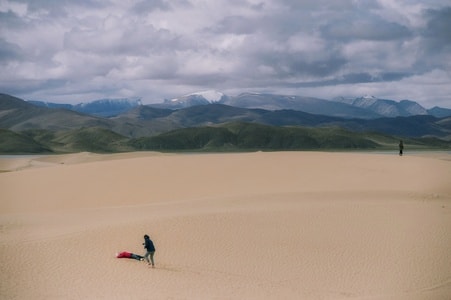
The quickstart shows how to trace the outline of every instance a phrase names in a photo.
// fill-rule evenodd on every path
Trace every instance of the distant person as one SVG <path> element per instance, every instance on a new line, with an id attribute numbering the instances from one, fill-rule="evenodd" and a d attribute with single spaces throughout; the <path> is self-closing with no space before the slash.
<path id="1" fill-rule="evenodd" d="M 141 261 L 145 260 L 144 259 L 144 257 L 130 252 L 123 251 L 116 254 L 117 259 L 118 258 L 126 258 L 135 259 Z"/>
<path id="2" fill-rule="evenodd" d="M 154 259 L 155 249 L 154 245 L 152 241 L 147 234 L 145 235 L 144 236 L 144 244 L 143 242 L 144 247 L 146 250 L 145 258 L 149 265 L 151 264 L 153 268 L 154 266 Z M 149 262 L 149 258 L 150 256 L 150 260 Z"/>
<path id="3" fill-rule="evenodd" d="M 403 142 L 404 141 L 400 140 L 399 145 L 399 155 L 402 156 L 403 154 L 403 149 L 404 147 Z"/>

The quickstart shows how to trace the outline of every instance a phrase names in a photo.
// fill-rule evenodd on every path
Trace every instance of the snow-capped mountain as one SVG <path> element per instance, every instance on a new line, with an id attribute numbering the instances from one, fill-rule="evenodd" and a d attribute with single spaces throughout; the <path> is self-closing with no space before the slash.
<path id="1" fill-rule="evenodd" d="M 101 99 L 86 103 L 81 103 L 74 106 L 71 110 L 75 111 L 103 117 L 110 117 L 118 115 L 131 109 L 137 106 L 143 105 L 140 98 L 122 98 L 118 99 Z"/>
<path id="2" fill-rule="evenodd" d="M 423 107 L 416 102 L 408 100 L 403 100 L 399 102 L 392 100 L 382 99 L 372 96 L 366 95 L 366 96 L 354 98 L 339 97 L 332 100 L 334 101 L 351 105 L 355 107 L 363 108 L 367 110 L 371 111 L 383 117 L 395 117 L 402 116 L 423 115 L 427 115 L 428 111 Z"/>
<path id="3" fill-rule="evenodd" d="M 252 93 L 243 93 L 236 96 L 228 96 L 222 93 L 212 90 L 208 91 L 193 93 L 169 100 L 167 98 L 163 103 L 151 104 L 149 106 L 157 108 L 176 109 L 181 109 L 199 105 L 205 105 L 216 103 L 243 108 L 250 108 L 270 110 L 294 110 L 337 117 L 371 119 L 385 117 L 390 117 L 422 115 L 426 115 L 430 114 L 427 110 L 416 102 L 408 100 L 397 101 L 385 99 L 381 99 L 370 95 L 354 98 L 339 97 L 331 100 L 299 96 L 293 96 L 272 94 Z"/>
<path id="4" fill-rule="evenodd" d="M 225 96 L 223 93 L 213 90 L 206 90 L 208 91 L 203 91 L 189 94 L 188 96 L 200 96 L 202 97 L 211 103 L 219 102 Z"/>
<path id="5" fill-rule="evenodd" d="M 117 106 L 115 105 L 124 106 L 133 106 L 142 105 L 141 100 L 140 98 L 107 98 L 103 99 L 95 100 L 85 103 L 80 103 L 74 106 L 76 107 L 80 107 L 99 106 L 105 105 L 108 106 Z"/>
<path id="6" fill-rule="evenodd" d="M 378 98 L 369 95 L 365 95 L 365 96 L 357 98 L 350 98 L 340 97 L 333 99 L 335 101 L 348 104 L 351 105 L 360 107 L 367 108 L 374 104 L 376 101 L 377 103 Z"/>
<path id="7" fill-rule="evenodd" d="M 163 103 L 152 105 L 158 107 L 162 108 L 177 109 L 185 108 L 198 105 L 204 105 L 208 104 L 217 103 L 223 101 L 227 96 L 220 92 L 213 90 L 207 90 L 205 91 L 197 92 L 188 94 L 177 98 L 169 99 L 171 100 L 165 99 Z"/>
<path id="8" fill-rule="evenodd" d="M 118 115 L 127 111 L 137 106 L 143 105 L 140 98 L 118 98 L 116 99 L 103 99 L 95 100 L 91 102 L 84 103 L 80 103 L 75 105 L 67 104 L 62 104 L 40 101 L 30 101 L 28 102 L 37 106 L 42 106 L 50 108 L 61 108 L 88 114 L 97 116 L 106 117 L 110 117 Z"/>
<path id="9" fill-rule="evenodd" d="M 422 115 L 433 115 L 439 117 L 451 115 L 451 109 L 435 108 L 431 110 L 427 110 L 416 102 L 408 100 L 397 101 L 379 98 L 372 96 L 364 96 L 355 98 L 341 97 L 330 100 L 300 96 L 254 93 L 244 93 L 234 96 L 229 96 L 214 90 L 207 90 L 199 92 L 192 93 L 172 99 L 165 99 L 164 102 L 145 105 L 154 108 L 160 108 L 174 110 L 182 109 L 200 105 L 219 104 L 243 108 L 262 109 L 271 111 L 282 110 L 292 110 L 337 117 L 348 118 L 373 119 L 383 117 L 390 117 Z M 62 108 L 97 116 L 106 117 L 117 116 L 131 109 L 142 105 L 140 98 L 121 98 L 117 99 L 102 99 L 76 105 L 66 104 L 59 104 L 40 101 L 28 101 L 34 105 L 52 108 Z"/>
<path id="10" fill-rule="evenodd" d="M 319 114 L 338 117 L 351 118 L 358 116 L 368 119 L 378 117 L 378 115 L 365 109 L 357 107 L 344 103 L 335 102 L 317 98 L 300 96 L 257 93 L 243 93 L 236 96 L 229 97 L 220 103 L 236 107 L 256 109 L 263 109 L 272 111 L 281 110 L 290 110 L 301 111 L 313 114 Z"/>
<path id="11" fill-rule="evenodd" d="M 55 103 L 45 101 L 31 100 L 27 101 L 27 102 L 36 106 L 43 107 L 59 109 L 66 109 L 71 110 L 73 106 L 74 105 L 69 104 L 65 104 Z"/>

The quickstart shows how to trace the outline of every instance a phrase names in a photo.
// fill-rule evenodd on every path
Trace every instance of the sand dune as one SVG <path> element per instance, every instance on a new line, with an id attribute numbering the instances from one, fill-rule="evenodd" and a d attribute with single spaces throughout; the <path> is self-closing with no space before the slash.
<path id="1" fill-rule="evenodd" d="M 0 175 L 1 200 L 0 205 L 0 299 L 349 299 L 451 299 L 451 163 L 449 154 L 412 156 L 356 153 L 292 152 L 259 153 L 233 154 L 187 154 L 135 153 L 104 155 L 88 153 L 0 160 Z M 114 257 L 116 252 L 124 250 L 143 254 L 142 237 L 147 232 L 156 244 L 156 268 L 152 269 L 142 262 Z"/>

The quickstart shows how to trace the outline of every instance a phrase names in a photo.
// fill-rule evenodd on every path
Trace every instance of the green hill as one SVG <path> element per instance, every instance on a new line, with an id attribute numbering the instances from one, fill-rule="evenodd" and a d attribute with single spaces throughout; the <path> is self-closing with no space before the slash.
<path id="1" fill-rule="evenodd" d="M 133 147 L 140 150 L 225 150 L 298 150 L 321 149 L 376 149 L 380 145 L 358 133 L 353 133 L 337 128 L 312 128 L 290 127 L 280 127 L 249 123 L 232 123 L 221 126 L 179 129 L 156 136 L 139 138 L 130 140 L 129 144 Z"/>
<path id="2" fill-rule="evenodd" d="M 10 153 L 18 154 L 29 153 L 48 153 L 52 152 L 49 148 L 37 142 L 32 138 L 26 135 L 3 129 L 0 129 L 0 153 L 5 153 L 3 154 Z"/>
<path id="3" fill-rule="evenodd" d="M 158 135 L 158 136 L 139 138 L 130 140 L 129 145 L 139 150 L 201 150 L 212 149 L 217 150 L 222 148 L 231 146 L 235 149 L 236 137 L 231 131 L 226 128 L 216 127 L 199 127 L 197 128 L 191 128 L 179 129 Z"/>
<path id="4" fill-rule="evenodd" d="M 86 151 L 100 153 L 116 152 L 133 151 L 134 149 L 127 146 L 128 139 L 125 137 L 109 130 L 96 127 L 91 127 L 65 131 L 55 132 L 44 130 L 34 130 L 24 131 L 25 134 L 56 152 L 77 152 Z"/>
<path id="5" fill-rule="evenodd" d="M 297 150 L 389 150 L 396 149 L 400 138 L 394 136 L 365 132 L 352 132 L 336 127 L 317 128 L 297 127 L 283 127 L 264 125 L 253 123 L 228 123 L 222 125 L 179 129 L 153 136 L 137 138 L 128 138 L 106 129 L 95 127 L 56 132 L 47 130 L 28 130 L 18 133 L 4 129 L 0 130 L 0 153 L 65 153 L 87 151 L 101 153 L 149 150 L 162 151 L 251 151 L 259 150 L 268 151 Z M 433 149 L 451 149 L 451 142 L 432 137 L 425 138 L 403 139 L 406 149 L 412 150 Z"/>

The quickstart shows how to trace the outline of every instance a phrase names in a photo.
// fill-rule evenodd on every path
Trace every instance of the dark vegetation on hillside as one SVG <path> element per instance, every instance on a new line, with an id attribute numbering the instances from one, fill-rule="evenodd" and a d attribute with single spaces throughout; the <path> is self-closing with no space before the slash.
<path id="1" fill-rule="evenodd" d="M 278 127 L 258 124 L 242 123 L 235 123 L 217 127 L 210 127 L 181 129 L 162 134 L 154 137 L 148 137 L 131 140 L 130 143 L 135 149 L 152 150 L 217 150 L 221 149 L 236 150 L 301 150 L 324 149 L 374 149 L 378 147 L 378 144 L 358 134 L 334 128 L 316 128 Z"/>
<path id="2" fill-rule="evenodd" d="M 18 133 L 7 130 L 0 130 L 0 153 L 65 153 L 85 151 L 103 153 L 134 151 L 209 151 L 213 152 L 230 151 L 250 151 L 261 150 L 265 151 L 294 150 L 375 150 L 396 149 L 399 139 L 395 137 L 373 133 L 357 133 L 334 127 L 330 128 L 280 127 L 249 123 L 228 123 L 221 126 L 200 127 L 179 129 L 149 137 L 133 138 L 128 138 L 106 129 L 100 128 L 84 128 L 59 132 L 53 132 L 46 130 L 28 130 Z M 417 138 L 415 139 L 404 139 L 406 148 L 415 149 L 451 149 L 451 143 L 435 138 Z"/>
<path id="3" fill-rule="evenodd" d="M 15 153 L 19 154 L 36 153 L 49 153 L 54 152 L 49 148 L 29 137 L 23 134 L 18 133 L 8 130 L 0 129 L 0 153 Z"/>

